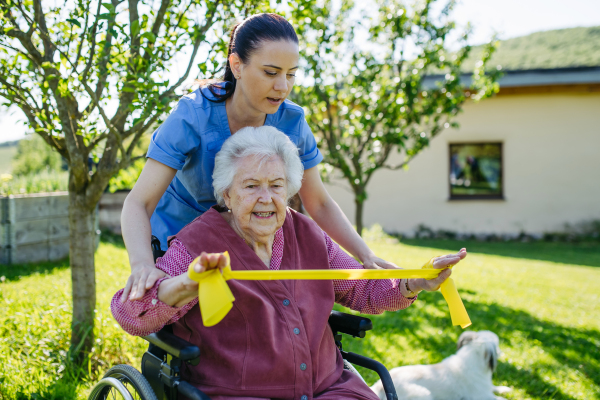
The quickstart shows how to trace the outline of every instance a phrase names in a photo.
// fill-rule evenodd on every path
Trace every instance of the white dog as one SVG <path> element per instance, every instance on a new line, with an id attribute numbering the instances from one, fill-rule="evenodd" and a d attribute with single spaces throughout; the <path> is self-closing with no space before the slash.
<path id="1" fill-rule="evenodd" d="M 504 398 L 493 395 L 495 393 L 500 394 L 510 392 L 511 388 L 504 386 L 493 386 L 492 381 L 492 375 L 497 365 L 497 361 L 500 353 L 498 336 L 492 332 L 488 331 L 473 332 L 468 330 L 460 336 L 457 345 L 457 353 L 434 365 L 425 365 L 405 366 L 392 369 L 390 372 L 399 400 L 495 400 Z M 383 400 L 386 399 L 381 380 L 370 388 Z"/>

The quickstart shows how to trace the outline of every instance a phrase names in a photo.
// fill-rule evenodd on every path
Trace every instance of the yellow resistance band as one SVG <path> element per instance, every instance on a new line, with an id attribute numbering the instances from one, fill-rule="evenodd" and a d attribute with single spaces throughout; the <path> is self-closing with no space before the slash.
<path id="1" fill-rule="evenodd" d="M 188 269 L 188 277 L 199 283 L 199 304 L 204 326 L 214 326 L 224 318 L 230 310 L 235 299 L 226 281 L 230 279 L 241 280 L 324 280 L 343 279 L 350 280 L 373 279 L 402 279 L 419 278 L 432 279 L 438 276 L 442 270 L 433 268 L 433 258 L 420 269 L 364 269 L 312 270 L 267 270 L 235 271 L 231 270 L 228 253 L 224 252 L 227 258 L 227 265 L 222 271 L 215 269 L 200 273 L 195 272 L 193 266 L 199 262 L 199 257 L 192 261 Z M 449 277 L 440 287 L 443 296 L 448 304 L 453 325 L 459 325 L 463 328 L 470 326 L 471 322 L 454 283 Z"/>

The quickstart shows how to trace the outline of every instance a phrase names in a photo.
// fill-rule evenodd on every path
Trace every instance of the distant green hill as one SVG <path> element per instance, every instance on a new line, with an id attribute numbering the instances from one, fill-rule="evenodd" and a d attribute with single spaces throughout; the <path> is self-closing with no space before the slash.
<path id="1" fill-rule="evenodd" d="M 575 28 L 538 32 L 525 36 L 501 41 L 499 47 L 490 62 L 490 68 L 501 64 L 503 70 L 544 69 L 589 66 L 600 66 L 600 25 L 599 27 Z M 484 46 L 477 46 L 472 49 L 471 56 L 464 65 L 464 71 L 472 71 L 477 60 Z"/>

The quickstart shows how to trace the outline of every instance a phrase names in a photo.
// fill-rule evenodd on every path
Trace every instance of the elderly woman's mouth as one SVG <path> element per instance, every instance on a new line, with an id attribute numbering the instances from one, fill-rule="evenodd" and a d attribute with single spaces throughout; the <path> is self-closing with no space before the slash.
<path id="1" fill-rule="evenodd" d="M 259 218 L 269 218 L 274 215 L 275 215 L 275 212 L 253 212 L 253 214 Z"/>

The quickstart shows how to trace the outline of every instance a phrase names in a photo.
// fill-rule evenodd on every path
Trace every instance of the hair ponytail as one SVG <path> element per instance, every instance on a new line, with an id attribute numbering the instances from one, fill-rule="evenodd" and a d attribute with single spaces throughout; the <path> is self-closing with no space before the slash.
<path id="1" fill-rule="evenodd" d="M 231 54 L 236 53 L 243 63 L 247 63 L 252 53 L 256 51 L 264 41 L 271 41 L 288 40 L 297 43 L 299 42 L 295 31 L 291 24 L 284 18 L 276 14 L 270 13 L 263 13 L 254 15 L 241 22 L 234 25 L 231 31 L 227 57 L 224 74 L 219 81 L 210 81 L 204 80 L 196 81 L 201 85 L 208 83 L 207 87 L 214 97 L 214 99 L 210 99 L 203 94 L 201 89 L 201 93 L 207 100 L 215 102 L 223 102 L 233 95 L 237 81 L 231 69 L 229 59 Z"/>

